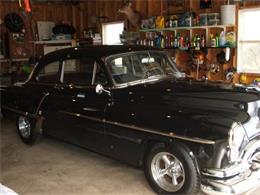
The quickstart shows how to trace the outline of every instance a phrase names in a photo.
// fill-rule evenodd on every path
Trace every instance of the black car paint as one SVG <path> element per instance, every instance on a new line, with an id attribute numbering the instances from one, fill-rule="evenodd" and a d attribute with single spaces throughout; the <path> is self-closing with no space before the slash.
<path id="1" fill-rule="evenodd" d="M 249 117 L 245 108 L 241 109 L 240 105 L 260 99 L 256 93 L 248 93 L 232 88 L 228 89 L 216 83 L 194 81 L 190 79 L 178 78 L 166 78 L 158 81 L 121 88 L 114 86 L 108 70 L 103 60 L 107 56 L 117 54 L 148 49 L 144 47 L 110 46 L 78 48 L 65 49 L 49 54 L 42 58 L 28 81 L 23 84 L 1 89 L 1 108 L 21 112 L 37 118 L 39 110 L 44 118 L 44 133 L 87 148 L 91 149 L 134 165 L 141 165 L 149 142 L 158 141 L 171 142 L 176 140 L 201 145 L 200 140 L 217 141 L 227 139 L 229 130 L 234 121 L 246 122 Z M 98 95 L 95 91 L 95 86 L 90 87 L 66 85 L 57 80 L 56 84 L 42 84 L 37 81 L 36 76 L 41 67 L 45 64 L 56 59 L 60 60 L 80 57 L 90 56 L 96 59 L 104 68 L 109 81 L 105 88 L 111 92 L 111 96 L 105 93 Z"/>

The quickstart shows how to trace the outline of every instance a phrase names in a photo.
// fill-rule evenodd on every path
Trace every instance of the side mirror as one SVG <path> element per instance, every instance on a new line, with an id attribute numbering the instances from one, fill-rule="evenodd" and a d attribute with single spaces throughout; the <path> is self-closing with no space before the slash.
<path id="1" fill-rule="evenodd" d="M 104 92 L 108 94 L 110 96 L 111 96 L 111 92 L 107 90 L 105 90 L 101 84 L 97 84 L 96 88 L 95 89 L 97 94 L 99 94 L 99 95 L 103 93 Z"/>
<path id="2" fill-rule="evenodd" d="M 178 78 L 185 78 L 186 76 L 186 74 L 181 72 L 175 72 L 175 76 Z"/>

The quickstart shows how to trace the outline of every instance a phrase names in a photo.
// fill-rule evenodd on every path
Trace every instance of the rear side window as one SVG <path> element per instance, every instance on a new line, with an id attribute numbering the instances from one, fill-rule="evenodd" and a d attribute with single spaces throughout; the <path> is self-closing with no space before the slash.
<path id="1" fill-rule="evenodd" d="M 48 64 L 47 64 L 41 69 L 36 77 L 36 80 L 40 82 L 47 83 L 54 83 L 58 81 L 59 79 L 59 71 L 60 61 L 56 61 L 52 62 Z"/>
<path id="2" fill-rule="evenodd" d="M 64 83 L 68 84 L 72 84 L 82 86 L 89 86 L 97 84 L 97 82 L 101 84 L 106 84 L 107 80 L 105 75 L 103 71 L 100 67 L 98 63 L 92 58 L 82 58 L 78 59 L 68 59 L 63 61 L 62 66 L 62 72 L 63 72 L 61 80 Z"/>

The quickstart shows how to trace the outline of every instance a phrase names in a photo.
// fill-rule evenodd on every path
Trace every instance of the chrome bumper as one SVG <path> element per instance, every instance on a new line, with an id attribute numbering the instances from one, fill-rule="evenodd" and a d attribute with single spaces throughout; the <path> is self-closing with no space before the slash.
<path id="1" fill-rule="evenodd" d="M 260 138 L 259 136 L 254 139 L 250 141 L 240 154 L 240 161 L 227 167 L 222 169 L 207 169 L 202 171 L 202 175 L 201 188 L 202 191 L 208 194 L 224 194 L 222 195 L 231 194 L 240 194 L 256 188 L 260 185 Z"/>

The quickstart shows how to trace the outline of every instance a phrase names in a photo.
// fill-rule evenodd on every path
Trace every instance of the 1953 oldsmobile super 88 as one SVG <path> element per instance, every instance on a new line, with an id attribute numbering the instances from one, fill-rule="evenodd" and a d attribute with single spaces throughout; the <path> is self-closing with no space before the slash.
<path id="1" fill-rule="evenodd" d="M 32 144 L 39 134 L 49 135 L 92 150 L 134 165 L 143 168 L 147 179 L 154 191 L 161 194 L 194 194 L 201 190 L 210 194 L 242 193 L 257 187 L 260 183 L 260 98 L 257 93 L 234 87 L 228 87 L 215 83 L 194 81 L 185 77 L 180 73 L 171 59 L 164 52 L 150 48 L 131 46 L 91 46 L 82 48 L 78 47 L 61 50 L 45 55 L 38 63 L 27 81 L 10 87 L 1 88 L 1 108 L 3 113 L 14 112 L 17 117 L 17 129 L 21 138 L 25 143 Z"/>

